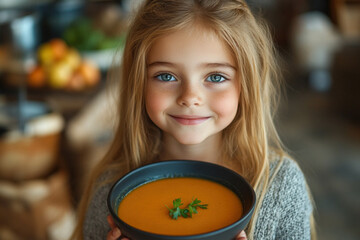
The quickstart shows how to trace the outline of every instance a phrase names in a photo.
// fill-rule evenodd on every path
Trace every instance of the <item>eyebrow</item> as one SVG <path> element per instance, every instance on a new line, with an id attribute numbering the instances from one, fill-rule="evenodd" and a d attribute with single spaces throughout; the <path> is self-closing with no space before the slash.
<path id="1" fill-rule="evenodd" d="M 231 68 L 236 71 L 237 69 L 236 67 L 228 63 L 224 62 L 225 63 L 207 63 L 201 64 L 205 67 L 222 67 Z"/>
<path id="2" fill-rule="evenodd" d="M 236 71 L 237 69 L 236 67 L 228 63 L 224 62 L 219 62 L 221 63 L 204 63 L 199 65 L 202 67 L 212 67 L 210 68 L 219 67 L 223 67 L 230 68 Z M 147 65 L 148 67 L 159 66 L 176 66 L 176 64 L 170 62 L 162 61 L 156 61 Z"/>
<path id="3" fill-rule="evenodd" d="M 148 67 L 157 66 L 161 66 L 163 65 L 168 66 L 172 66 L 176 65 L 169 62 L 161 61 L 155 61 L 157 62 L 153 62 L 147 65 Z"/>

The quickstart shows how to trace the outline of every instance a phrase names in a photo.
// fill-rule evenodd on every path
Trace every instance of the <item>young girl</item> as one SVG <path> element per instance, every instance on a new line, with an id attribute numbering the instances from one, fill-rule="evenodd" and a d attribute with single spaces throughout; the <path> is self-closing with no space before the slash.
<path id="1" fill-rule="evenodd" d="M 257 202 L 253 217 L 245 232 L 239 234 L 238 239 L 309 239 L 314 236 L 312 216 L 312 203 L 303 174 L 296 163 L 284 153 L 272 119 L 276 102 L 278 73 L 273 46 L 270 37 L 264 24 L 255 19 L 245 2 L 241 0 L 147 0 L 140 8 L 130 28 L 123 55 L 121 77 L 118 77 L 118 123 L 113 142 L 107 154 L 95 170 L 91 183 L 80 203 L 79 222 L 74 235 L 75 239 L 126 239 L 121 236 L 121 230 L 115 227 L 107 209 L 106 200 L 108 192 L 114 181 L 129 171 L 148 163 L 173 159 L 210 161 L 233 169 L 247 179 L 257 193 Z"/>

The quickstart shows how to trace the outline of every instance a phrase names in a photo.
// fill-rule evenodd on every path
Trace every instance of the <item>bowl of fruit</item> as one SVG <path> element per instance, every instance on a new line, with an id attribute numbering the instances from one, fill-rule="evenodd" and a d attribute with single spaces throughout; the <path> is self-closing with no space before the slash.
<path id="1" fill-rule="evenodd" d="M 69 46 L 63 39 L 56 38 L 42 44 L 41 44 L 37 50 L 37 62 L 33 68 L 28 72 L 27 81 L 29 87 L 35 88 L 50 87 L 48 88 L 67 90 L 82 90 L 96 86 L 99 82 L 101 77 L 101 73 L 97 65 L 93 62 L 83 58 L 82 57 L 77 49 Z"/>

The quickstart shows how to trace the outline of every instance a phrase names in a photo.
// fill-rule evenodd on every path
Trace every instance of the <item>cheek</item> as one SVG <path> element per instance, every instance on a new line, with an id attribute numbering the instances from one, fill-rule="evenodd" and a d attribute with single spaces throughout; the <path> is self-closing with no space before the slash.
<path id="1" fill-rule="evenodd" d="M 212 110 L 216 112 L 219 118 L 231 122 L 234 118 L 236 114 L 238 106 L 239 97 L 237 93 L 235 91 L 233 92 L 229 92 L 219 93 L 219 95 L 213 98 L 211 105 L 212 106 Z"/>
<path id="2" fill-rule="evenodd" d="M 148 90 L 147 88 L 146 99 L 146 109 L 148 114 L 152 120 L 154 120 L 153 118 L 160 113 L 162 113 L 167 107 L 167 96 L 161 92 L 157 91 L 153 91 L 150 87 Z"/>

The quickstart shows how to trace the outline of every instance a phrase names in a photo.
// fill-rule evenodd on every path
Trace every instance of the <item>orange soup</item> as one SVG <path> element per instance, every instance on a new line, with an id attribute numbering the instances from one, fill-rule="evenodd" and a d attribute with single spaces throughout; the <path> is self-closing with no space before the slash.
<path id="1" fill-rule="evenodd" d="M 154 181 L 143 185 L 133 190 L 120 202 L 118 210 L 118 215 L 123 221 L 132 226 L 145 231 L 165 235 L 174 235 L 179 236 L 199 234 L 216 230 L 229 225 L 235 222 L 241 218 L 243 210 L 241 201 L 235 193 L 228 188 L 216 182 L 198 178 L 182 177 L 180 178 L 170 178 Z M 191 218 L 186 218 L 180 217 L 176 220 L 171 218 L 167 207 L 173 208 L 173 199 L 181 198 L 183 205 L 179 208 L 184 208 L 196 198 L 202 202 L 199 204 L 208 204 L 207 209 L 197 209 L 198 214 L 193 214 Z"/>

